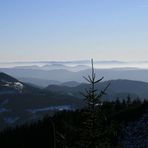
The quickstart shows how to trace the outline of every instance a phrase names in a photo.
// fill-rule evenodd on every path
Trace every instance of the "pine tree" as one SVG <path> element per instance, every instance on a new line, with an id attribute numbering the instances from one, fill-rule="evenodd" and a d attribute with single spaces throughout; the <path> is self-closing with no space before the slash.
<path id="1" fill-rule="evenodd" d="M 98 112 L 99 112 L 102 105 L 103 104 L 101 98 L 102 100 L 102 95 L 103 97 L 106 93 L 106 89 L 107 90 L 110 84 L 110 83 L 104 88 L 105 89 L 99 92 L 98 91 L 96 88 L 96 84 L 97 84 L 102 81 L 104 77 L 103 77 L 100 79 L 96 79 L 96 76 L 93 63 L 93 58 L 91 61 L 92 68 L 91 71 L 91 77 L 89 74 L 88 77 L 84 77 L 84 78 L 89 84 L 89 89 L 88 89 L 84 91 L 86 92 L 81 94 L 85 97 L 85 102 L 87 103 L 87 107 L 83 114 L 84 116 L 83 115 L 84 120 L 82 125 L 83 125 L 82 129 L 83 129 L 81 134 L 82 142 L 81 141 L 82 146 L 80 147 L 91 148 L 97 148 L 97 146 L 99 142 L 100 132 L 100 128 L 101 128 L 99 124 L 98 125 L 98 120 L 101 120 L 101 117 L 98 117 Z"/>

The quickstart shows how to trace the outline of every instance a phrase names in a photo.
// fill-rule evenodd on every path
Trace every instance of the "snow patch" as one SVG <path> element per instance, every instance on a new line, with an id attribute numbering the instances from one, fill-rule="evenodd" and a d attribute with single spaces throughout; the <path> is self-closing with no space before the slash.
<path id="1" fill-rule="evenodd" d="M 65 105 L 61 106 L 51 106 L 46 108 L 32 109 L 28 109 L 25 111 L 29 112 L 33 114 L 35 114 L 39 112 L 50 111 L 48 110 L 55 111 L 59 111 L 68 110 L 72 110 L 73 108 L 69 105 Z"/>
<path id="2" fill-rule="evenodd" d="M 15 82 L 14 84 L 14 88 L 20 91 L 22 91 L 24 87 L 24 85 L 23 84 L 19 82 Z"/>
<path id="3" fill-rule="evenodd" d="M 10 82 L 2 80 L 0 80 L 6 84 L 1 85 L 3 86 L 13 88 L 21 92 L 22 92 L 22 91 L 24 87 L 24 85 L 22 83 L 18 82 Z"/>

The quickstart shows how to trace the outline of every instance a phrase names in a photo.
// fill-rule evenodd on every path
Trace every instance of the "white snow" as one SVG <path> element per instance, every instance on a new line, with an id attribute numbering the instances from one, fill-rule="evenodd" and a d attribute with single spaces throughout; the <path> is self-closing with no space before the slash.
<path id="1" fill-rule="evenodd" d="M 19 82 L 15 82 L 14 84 L 14 88 L 20 91 L 22 91 L 24 87 L 24 85 L 23 84 Z"/>
<path id="2" fill-rule="evenodd" d="M 22 92 L 22 91 L 24 87 L 24 85 L 22 83 L 18 82 L 10 82 L 2 80 L 1 81 L 5 83 L 3 86 L 13 88 L 21 92 Z"/>
<path id="3" fill-rule="evenodd" d="M 34 114 L 39 112 L 50 111 L 48 110 L 56 111 L 69 110 L 71 110 L 73 108 L 69 105 L 65 105 L 61 106 L 52 106 L 45 108 L 31 109 L 29 109 L 25 110 Z"/>

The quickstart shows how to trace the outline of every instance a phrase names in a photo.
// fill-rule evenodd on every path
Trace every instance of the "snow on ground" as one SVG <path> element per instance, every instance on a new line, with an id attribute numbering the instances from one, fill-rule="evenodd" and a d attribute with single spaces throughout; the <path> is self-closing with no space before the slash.
<path id="1" fill-rule="evenodd" d="M 123 148 L 148 148 L 148 112 L 146 113 L 142 116 L 142 117 L 135 121 L 128 124 L 123 130 L 123 137 L 121 138 L 121 142 L 123 146 Z"/>
<path id="2" fill-rule="evenodd" d="M 52 106 L 45 108 L 32 109 L 28 109 L 25 111 L 30 112 L 34 114 L 35 114 L 39 112 L 50 111 L 48 110 L 57 111 L 68 110 L 72 110 L 73 108 L 69 105 L 65 105 L 61 106 Z"/>

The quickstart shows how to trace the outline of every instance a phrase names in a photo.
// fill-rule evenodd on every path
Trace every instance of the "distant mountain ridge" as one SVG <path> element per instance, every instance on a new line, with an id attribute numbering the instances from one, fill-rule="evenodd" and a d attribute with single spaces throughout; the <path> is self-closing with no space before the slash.
<path id="1" fill-rule="evenodd" d="M 45 64 L 89 64 L 90 62 L 90 60 L 72 60 L 70 61 L 25 61 L 21 62 L 23 61 L 18 62 L 20 61 L 16 62 L 4 62 L 0 63 L 1 64 L 12 64 L 10 63 L 15 64 L 40 64 L 38 63 L 42 64 L 40 63 Z M 95 63 L 130 63 L 126 61 L 113 60 L 95 60 L 94 64 Z M 143 62 L 145 63 L 148 62 L 148 61 L 138 61 L 138 62 L 142 63 L 140 62 L 144 63 Z"/>
<path id="2" fill-rule="evenodd" d="M 139 97 L 141 99 L 148 99 L 148 83 L 144 82 L 128 80 L 118 79 L 120 80 L 115 80 L 100 82 L 101 83 L 97 85 L 96 88 L 99 91 L 103 90 L 107 85 L 108 83 L 112 83 L 111 84 L 107 91 L 107 95 L 103 97 L 107 100 L 114 100 L 118 98 L 121 99 L 126 99 L 128 95 L 129 95 L 135 99 Z M 67 94 L 68 95 L 72 96 L 76 96 L 80 98 L 82 97 L 80 92 L 84 92 L 85 94 L 85 88 L 86 90 L 89 86 L 89 85 L 84 83 L 82 84 L 77 85 L 79 86 L 72 87 L 56 85 L 49 85 L 46 89 L 55 93 Z"/>
<path id="3" fill-rule="evenodd" d="M 27 79 L 27 78 L 31 80 L 32 78 L 32 82 L 36 80 L 35 85 L 40 85 L 41 80 L 46 81 L 57 81 L 61 83 L 67 82 L 70 81 L 75 81 L 80 83 L 84 82 L 84 79 L 82 77 L 86 75 L 89 75 L 91 71 L 90 69 L 83 70 L 75 72 L 70 71 L 65 69 L 47 70 L 28 69 L 7 68 L 6 68 L 1 68 L 0 71 L 1 71 L 19 79 L 20 78 L 24 78 L 25 81 L 23 82 L 28 82 Z M 112 68 L 110 69 L 96 69 L 96 75 L 99 77 L 104 76 L 105 79 L 103 80 L 109 80 L 124 79 L 140 81 L 148 82 L 148 69 L 127 68 Z M 47 84 L 46 82 L 42 82 L 43 86 L 47 86 Z M 57 83 L 53 83 L 51 84 L 55 84 Z"/>
<path id="4" fill-rule="evenodd" d="M 67 66 L 71 65 L 75 66 L 76 65 L 88 65 L 90 64 L 90 60 L 74 60 L 70 61 L 30 61 L 18 62 L 20 61 L 16 62 L 0 62 L 0 67 L 16 67 L 16 66 L 24 68 L 28 66 L 29 65 L 30 65 L 29 67 L 33 66 L 31 67 L 33 68 L 37 68 L 41 66 L 42 67 L 44 65 L 60 65 L 58 66 L 63 65 L 67 65 Z M 94 64 L 97 65 L 104 65 L 102 66 L 109 65 L 117 65 L 124 67 L 128 66 L 129 67 L 136 67 L 133 65 L 136 65 L 137 67 L 137 65 L 141 67 L 142 65 L 146 65 L 147 69 L 148 67 L 148 61 L 128 61 L 112 60 L 99 60 L 95 59 Z"/>
<path id="5" fill-rule="evenodd" d="M 62 95 L 57 93 L 53 93 L 49 91 L 44 90 L 29 84 L 24 83 L 4 73 L 0 73 L 0 130 L 8 126 L 12 126 L 18 124 L 41 118 L 43 115 L 48 114 L 52 115 L 54 112 L 59 110 L 66 109 L 73 109 L 81 107 L 82 101 L 75 97 L 66 95 L 66 94 Z"/>
<path id="6" fill-rule="evenodd" d="M 55 63 L 51 64 L 47 64 L 42 66 L 33 65 L 29 66 L 17 66 L 12 68 L 17 69 L 24 69 L 39 70 L 43 70 L 47 71 L 52 70 L 58 70 L 63 69 L 75 72 L 87 69 L 91 68 L 89 66 L 83 65 L 69 66 L 61 64 Z"/>

